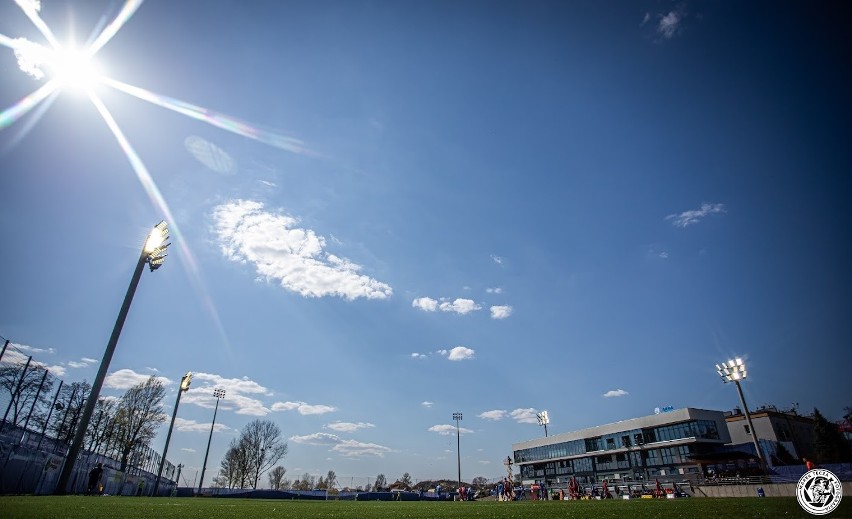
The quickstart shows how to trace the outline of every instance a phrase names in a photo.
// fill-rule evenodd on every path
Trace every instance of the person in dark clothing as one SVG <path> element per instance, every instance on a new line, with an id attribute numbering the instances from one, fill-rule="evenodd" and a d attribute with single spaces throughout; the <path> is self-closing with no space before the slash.
<path id="1" fill-rule="evenodd" d="M 89 475 L 88 484 L 87 488 L 86 495 L 99 494 L 99 487 L 103 472 L 102 464 L 98 463 L 90 472 Z"/>

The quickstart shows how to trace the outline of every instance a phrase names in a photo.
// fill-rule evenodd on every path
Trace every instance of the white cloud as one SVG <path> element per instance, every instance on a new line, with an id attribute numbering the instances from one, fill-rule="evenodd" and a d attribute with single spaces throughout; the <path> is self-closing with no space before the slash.
<path id="1" fill-rule="evenodd" d="M 413 359 L 423 359 L 427 358 L 427 355 L 415 352 L 410 354 Z"/>
<path id="2" fill-rule="evenodd" d="M 502 265 L 504 261 L 504 260 L 502 257 L 492 254 L 490 256 L 493 261 L 499 265 Z"/>
<path id="3" fill-rule="evenodd" d="M 711 204 L 709 203 L 703 203 L 700 209 L 685 211 L 679 214 L 671 214 L 666 217 L 666 220 L 672 220 L 675 227 L 685 228 L 690 225 L 697 223 L 702 219 L 709 215 L 727 212 L 725 210 L 724 204 L 720 203 Z"/>
<path id="4" fill-rule="evenodd" d="M 378 444 L 361 442 L 354 440 L 345 440 L 335 435 L 327 433 L 315 433 L 309 435 L 289 437 L 289 440 L 300 444 L 320 446 L 332 446 L 331 451 L 336 453 L 344 457 L 350 457 L 373 456 L 382 457 L 387 453 L 394 451 L 389 448 Z"/>
<path id="5" fill-rule="evenodd" d="M 315 405 L 302 402 L 291 402 L 276 402 L 270 408 L 274 411 L 282 411 L 297 410 L 302 415 L 311 415 L 324 414 L 338 410 L 334 407 L 326 405 Z"/>
<path id="6" fill-rule="evenodd" d="M 676 11 L 671 11 L 661 18 L 657 27 L 657 32 L 667 39 L 673 38 L 677 33 L 681 25 L 683 18 L 683 14 Z"/>
<path id="7" fill-rule="evenodd" d="M 502 305 L 500 306 L 491 306 L 490 309 L 492 319 L 504 319 L 510 316 L 513 310 L 512 306 L 506 305 Z"/>
<path id="8" fill-rule="evenodd" d="M 669 257 L 669 253 L 665 251 L 663 251 L 658 254 L 658 256 L 659 258 L 664 259 L 668 259 Z"/>
<path id="9" fill-rule="evenodd" d="M 187 432 L 209 432 L 211 428 L 211 423 L 201 423 L 194 420 L 190 420 L 177 417 L 176 416 L 174 424 L 178 431 Z M 225 425 L 217 422 L 213 427 L 215 432 L 221 432 L 231 429 Z"/>
<path id="10" fill-rule="evenodd" d="M 373 443 L 367 443 L 354 440 L 343 440 L 330 450 L 344 457 L 350 458 L 355 457 L 370 456 L 383 457 L 387 453 L 394 452 L 388 447 Z"/>
<path id="11" fill-rule="evenodd" d="M 181 448 L 180 450 L 185 452 L 192 453 L 196 452 L 196 450 L 192 448 L 183 447 L 185 448 Z"/>
<path id="12" fill-rule="evenodd" d="M 607 398 L 624 396 L 629 394 L 628 392 L 622 389 L 618 389 L 616 390 L 610 390 L 603 394 L 603 397 Z"/>
<path id="13" fill-rule="evenodd" d="M 480 418 L 486 419 L 494 421 L 498 421 L 503 419 L 507 417 L 507 412 L 504 410 L 490 410 L 492 411 L 487 411 L 477 415 Z"/>
<path id="14" fill-rule="evenodd" d="M 513 410 L 509 413 L 511 417 L 519 423 L 525 423 L 538 424 L 537 413 L 534 408 L 521 408 Z"/>
<path id="15" fill-rule="evenodd" d="M 95 363 L 99 362 L 98 361 L 97 359 L 88 358 L 86 357 L 82 357 L 81 360 L 90 364 Z"/>
<path id="16" fill-rule="evenodd" d="M 41 348 L 15 343 L 10 342 L 10 346 L 20 351 L 25 352 L 31 355 L 46 354 L 55 354 L 56 350 L 53 348 Z"/>
<path id="17" fill-rule="evenodd" d="M 486 288 L 486 292 L 490 294 L 499 294 L 503 293 L 503 288 L 499 287 L 495 287 L 491 288 Z"/>
<path id="18" fill-rule="evenodd" d="M 431 408 L 434 404 L 433 402 L 427 401 L 423 401 L 420 405 L 427 408 Z"/>
<path id="19" fill-rule="evenodd" d="M 448 356 L 448 359 L 452 361 L 457 361 L 473 359 L 475 354 L 475 350 L 461 346 L 458 346 L 448 350 L 443 349 L 436 352 L 443 356 Z"/>
<path id="20" fill-rule="evenodd" d="M 644 26 L 651 18 L 651 16 L 649 12 L 646 12 L 641 23 L 640 22 L 640 26 Z"/>
<path id="21" fill-rule="evenodd" d="M 35 363 L 44 367 L 51 373 L 56 376 L 60 377 L 66 375 L 66 370 L 64 366 L 58 365 L 46 366 L 39 363 Z"/>
<path id="22" fill-rule="evenodd" d="M 223 253 L 229 260 L 254 264 L 258 274 L 268 280 L 274 280 L 284 288 L 306 297 L 340 296 L 348 301 L 363 297 L 370 299 L 386 299 L 392 295 L 392 287 L 360 273 L 361 266 L 325 251 L 326 241 L 312 230 L 295 227 L 299 222 L 293 217 L 263 210 L 263 204 L 255 201 L 235 200 L 216 207 L 213 211 L 215 230 Z"/>
<path id="23" fill-rule="evenodd" d="M 271 396 L 271 392 L 263 386 L 246 377 L 240 378 L 226 378 L 219 375 L 200 372 L 195 372 L 193 376 L 193 385 L 182 398 L 183 402 L 190 403 L 212 410 L 216 404 L 216 399 L 213 395 L 214 389 L 225 389 L 225 398 L 220 402 L 220 407 L 224 409 L 235 409 L 236 414 L 255 416 L 265 416 L 272 411 L 253 395 Z"/>
<path id="24" fill-rule="evenodd" d="M 359 422 L 360 423 L 340 422 L 335 422 L 325 425 L 324 427 L 338 432 L 342 432 L 351 433 L 360 429 L 371 428 L 375 427 L 375 425 L 371 423 Z"/>
<path id="25" fill-rule="evenodd" d="M 124 368 L 107 375 L 104 381 L 104 386 L 115 389 L 129 389 L 135 385 L 146 382 L 150 377 L 150 375 L 138 373 L 130 369 Z M 169 386 L 172 382 L 168 379 L 164 377 L 155 377 L 165 386 Z"/>
<path id="26" fill-rule="evenodd" d="M 88 366 L 89 364 L 86 362 L 69 361 L 66 365 L 70 368 L 83 368 Z"/>
<path id="27" fill-rule="evenodd" d="M 445 312 L 453 312 L 464 315 L 473 311 L 480 310 L 481 306 L 475 303 L 473 300 L 461 298 L 457 298 L 451 303 L 447 301 L 440 303 L 439 308 Z"/>
<path id="28" fill-rule="evenodd" d="M 437 433 L 441 435 L 456 435 L 457 429 L 455 425 L 444 424 L 442 425 L 435 425 L 429 428 L 428 431 Z M 459 427 L 458 432 L 461 434 L 471 434 L 475 431 L 462 427 Z"/>
<path id="29" fill-rule="evenodd" d="M 427 297 L 420 297 L 422 298 L 417 298 L 412 301 L 412 305 L 414 308 L 418 308 L 423 311 L 432 312 L 436 311 L 438 302 L 437 300 Z"/>

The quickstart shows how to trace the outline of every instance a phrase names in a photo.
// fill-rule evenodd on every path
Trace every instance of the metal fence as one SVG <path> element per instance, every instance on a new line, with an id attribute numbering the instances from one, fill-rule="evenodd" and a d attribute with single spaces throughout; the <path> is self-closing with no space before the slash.
<path id="1" fill-rule="evenodd" d="M 3 345 L 0 351 L 0 410 L 3 414 L 0 429 L 0 494 L 50 494 L 54 492 L 59 475 L 86 399 L 89 394 L 89 385 L 80 382 L 66 383 L 52 372 L 51 367 L 33 358 L 31 354 L 43 351 L 14 344 L 0 336 Z M 130 453 L 124 471 L 117 459 L 118 447 L 110 437 L 106 422 L 96 411 L 90 424 L 83 447 L 75 463 L 68 489 L 69 493 L 81 493 L 86 491 L 89 471 L 98 463 L 103 463 L 103 493 L 114 495 L 151 495 L 161 457 L 159 453 L 146 446 L 135 447 Z M 166 461 L 157 494 L 168 495 L 175 489 L 175 465 Z"/>

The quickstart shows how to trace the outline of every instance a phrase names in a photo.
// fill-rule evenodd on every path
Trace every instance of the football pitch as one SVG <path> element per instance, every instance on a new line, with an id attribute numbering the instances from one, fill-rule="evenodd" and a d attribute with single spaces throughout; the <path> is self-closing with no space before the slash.
<path id="1" fill-rule="evenodd" d="M 813 517 L 801 509 L 794 498 L 702 498 L 667 500 L 638 500 L 518 502 L 504 503 L 489 501 L 465 502 L 404 502 L 302 501 L 220 498 L 163 498 L 59 496 L 2 496 L 0 500 L 0 516 L 7 518 L 74 518 L 87 519 L 103 517 L 191 519 L 237 518 L 242 519 L 267 518 L 307 519 L 376 518 L 388 519 L 407 518 L 510 518 L 517 519 L 582 518 L 591 519 L 602 518 L 657 519 L 674 518 L 725 519 L 740 518 Z M 847 497 L 829 517 L 852 518 L 852 503 Z"/>

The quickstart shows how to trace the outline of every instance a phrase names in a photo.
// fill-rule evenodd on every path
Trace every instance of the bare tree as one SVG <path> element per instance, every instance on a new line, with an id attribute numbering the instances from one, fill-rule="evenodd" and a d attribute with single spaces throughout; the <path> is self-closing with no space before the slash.
<path id="1" fill-rule="evenodd" d="M 473 479 L 471 485 L 476 488 L 478 489 L 482 489 L 488 486 L 488 479 L 483 476 L 478 476 L 474 478 Z"/>
<path id="2" fill-rule="evenodd" d="M 82 411 L 91 388 L 90 384 L 85 381 L 81 382 L 75 382 L 62 387 L 56 403 L 51 425 L 49 424 L 48 429 L 59 440 L 67 444 L 70 444 L 75 432 L 77 421 Z"/>
<path id="3" fill-rule="evenodd" d="M 282 440 L 280 428 L 275 423 L 268 420 L 256 419 L 246 425 L 241 433 L 241 441 L 245 441 L 250 468 L 253 468 L 252 487 L 256 489 L 258 481 L 261 475 L 274 466 L 287 455 L 288 447 L 287 442 Z"/>
<path id="4" fill-rule="evenodd" d="M 86 435 L 86 439 L 88 442 L 88 450 L 94 452 L 101 452 L 105 451 L 106 445 L 112 438 L 110 437 L 114 429 L 118 401 L 111 398 L 107 399 L 102 397 L 97 401 L 93 415 L 94 419 L 90 421 Z"/>
<path id="5" fill-rule="evenodd" d="M 153 438 L 159 425 L 164 422 L 166 418 L 163 414 L 163 408 L 161 403 L 165 395 L 165 390 L 161 381 L 152 376 L 144 382 L 134 385 L 123 395 L 117 406 L 115 431 L 121 460 L 121 471 L 125 471 L 131 453 L 141 447 L 148 447 Z"/>
<path id="6" fill-rule="evenodd" d="M 0 366 L 0 388 L 9 394 L 11 399 L 11 405 L 9 418 L 12 424 L 20 425 L 24 423 L 31 409 L 49 407 L 50 403 L 50 398 L 48 394 L 53 384 L 53 379 L 49 377 L 45 378 L 47 370 L 42 366 L 31 363 L 27 367 L 24 362 Z"/>
<path id="7" fill-rule="evenodd" d="M 233 438 L 220 466 L 220 474 L 227 482 L 228 488 L 245 488 L 251 469 L 247 453 L 247 443 L 241 439 Z"/>
<path id="8" fill-rule="evenodd" d="M 282 481 L 286 472 L 285 468 L 281 466 L 276 466 L 270 471 L 268 475 L 270 486 L 273 490 L 280 490 L 282 487 Z"/>
<path id="9" fill-rule="evenodd" d="M 336 474 L 334 470 L 328 470 L 327 476 L 325 480 L 326 488 L 333 489 L 337 485 L 337 481 Z"/>
<path id="10" fill-rule="evenodd" d="M 382 491 L 387 485 L 387 483 L 386 478 L 384 474 L 379 474 L 376 478 L 376 480 L 374 486 L 375 491 Z"/>
<path id="11" fill-rule="evenodd" d="M 409 473 L 407 471 L 398 482 L 407 489 L 410 489 L 412 485 L 412 479 Z"/>

